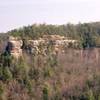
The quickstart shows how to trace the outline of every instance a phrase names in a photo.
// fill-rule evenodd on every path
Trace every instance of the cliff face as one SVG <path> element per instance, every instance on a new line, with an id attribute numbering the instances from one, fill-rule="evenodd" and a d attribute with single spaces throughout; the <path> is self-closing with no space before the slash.
<path id="1" fill-rule="evenodd" d="M 21 56 L 22 56 L 22 52 L 23 50 L 30 54 L 35 54 L 35 55 L 40 53 L 45 55 L 48 50 L 49 47 L 52 47 L 52 52 L 55 53 L 60 52 L 58 51 L 63 52 L 64 52 L 65 47 L 71 47 L 69 46 L 78 47 L 79 44 L 77 40 L 74 40 L 68 39 L 62 36 L 56 35 L 46 35 L 44 36 L 43 37 L 38 39 L 39 40 L 27 40 L 27 42 L 23 41 L 19 38 L 18 37 L 14 37 L 10 36 L 8 39 L 6 49 L 7 53 L 8 52 L 15 57 L 18 58 Z"/>
<path id="2" fill-rule="evenodd" d="M 22 40 L 14 37 L 10 36 L 7 41 L 6 51 L 12 55 L 16 58 L 20 58 L 18 57 L 22 56 L 22 51 L 21 47 L 23 43 Z"/>

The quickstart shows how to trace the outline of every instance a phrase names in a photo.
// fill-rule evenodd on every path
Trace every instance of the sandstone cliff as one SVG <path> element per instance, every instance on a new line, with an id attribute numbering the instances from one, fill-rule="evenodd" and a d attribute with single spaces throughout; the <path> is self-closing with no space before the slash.
<path id="1" fill-rule="evenodd" d="M 64 52 L 65 50 L 65 46 L 66 48 L 73 47 L 77 48 L 79 44 L 80 43 L 76 40 L 69 39 L 64 37 L 65 36 L 53 35 L 44 35 L 43 37 L 36 40 L 25 40 L 28 42 L 24 42 L 26 41 L 21 39 L 22 38 L 14 37 L 10 36 L 7 41 L 6 50 L 6 51 L 12 55 L 16 58 L 20 58 L 18 57 L 22 56 L 22 52 L 25 51 L 30 54 L 34 54 L 35 55 L 40 53 L 41 54 L 47 55 L 45 54 L 48 52 L 48 48 L 51 47 L 52 47 L 52 52 L 55 53 L 60 52 Z"/>

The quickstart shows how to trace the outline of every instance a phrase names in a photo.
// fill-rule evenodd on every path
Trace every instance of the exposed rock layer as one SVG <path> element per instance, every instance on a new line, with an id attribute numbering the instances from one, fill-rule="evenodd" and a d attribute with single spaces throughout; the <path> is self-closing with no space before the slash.
<path id="1" fill-rule="evenodd" d="M 64 36 L 54 35 L 44 35 L 43 37 L 38 39 L 39 40 L 26 40 L 27 42 L 24 41 L 17 37 L 13 37 L 11 36 L 9 37 L 7 42 L 6 51 L 7 51 L 12 55 L 17 58 L 18 58 L 23 55 L 22 54 L 23 49 L 27 51 L 28 53 L 33 54 L 38 54 L 40 53 L 45 55 L 48 48 L 52 46 L 52 52 L 57 53 L 59 51 L 64 52 L 65 47 L 71 47 L 69 46 L 78 47 L 79 43 L 77 40 L 73 40 L 65 38 Z"/>

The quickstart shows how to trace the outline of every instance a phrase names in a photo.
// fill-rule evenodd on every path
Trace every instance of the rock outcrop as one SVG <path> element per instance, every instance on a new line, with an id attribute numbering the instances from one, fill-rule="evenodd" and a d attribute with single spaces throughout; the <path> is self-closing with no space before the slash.
<path id="1" fill-rule="evenodd" d="M 72 40 L 67 38 L 63 36 L 55 35 L 44 35 L 43 37 L 36 40 L 27 40 L 27 43 L 24 43 L 24 41 L 17 37 L 13 37 L 11 36 L 9 37 L 7 42 L 6 51 L 12 55 L 16 58 L 18 58 L 23 55 L 22 54 L 23 49 L 28 53 L 33 54 L 35 55 L 41 53 L 39 54 L 43 54 L 45 55 L 48 51 L 48 47 L 51 46 L 52 46 L 52 52 L 56 53 L 60 51 L 60 52 L 64 52 L 64 47 L 70 47 L 72 46 L 77 47 L 79 43 L 77 40 Z"/>
<path id="2" fill-rule="evenodd" d="M 20 58 L 18 57 L 22 56 L 22 51 L 21 47 L 23 43 L 21 39 L 17 37 L 16 38 L 11 36 L 9 37 L 8 37 L 6 49 L 7 52 L 16 58 Z"/>

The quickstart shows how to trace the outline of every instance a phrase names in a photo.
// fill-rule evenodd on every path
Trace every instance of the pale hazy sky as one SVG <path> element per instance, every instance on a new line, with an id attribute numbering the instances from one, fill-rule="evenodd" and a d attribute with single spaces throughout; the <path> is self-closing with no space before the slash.
<path id="1" fill-rule="evenodd" d="M 89 22 L 100 21 L 100 0 L 0 0 L 0 32 L 5 32 L 11 29 L 20 27 L 24 25 L 30 25 L 34 23 L 39 23 L 56 24 L 65 24 L 69 22 L 73 23 L 84 22 Z"/>

